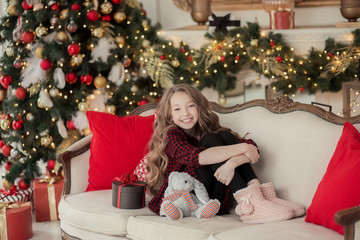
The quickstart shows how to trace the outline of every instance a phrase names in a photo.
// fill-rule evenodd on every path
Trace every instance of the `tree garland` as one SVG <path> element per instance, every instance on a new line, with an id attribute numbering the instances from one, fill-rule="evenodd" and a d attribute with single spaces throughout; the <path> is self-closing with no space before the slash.
<path id="1" fill-rule="evenodd" d="M 238 73 L 246 63 L 258 74 L 263 75 L 269 79 L 269 83 L 272 89 L 283 94 L 292 94 L 298 91 L 312 94 L 318 91 L 324 92 L 328 91 L 335 92 L 341 90 L 342 82 L 353 81 L 358 75 L 358 61 L 360 53 L 359 47 L 360 39 L 360 30 L 358 29 L 352 32 L 354 39 L 351 44 L 338 43 L 330 38 L 326 40 L 324 50 L 311 49 L 307 55 L 301 56 L 295 54 L 293 49 L 284 42 L 281 34 L 275 34 L 271 32 L 266 36 L 261 34 L 259 25 L 255 23 L 247 23 L 246 27 L 240 27 L 229 31 L 226 35 L 220 32 L 207 33 L 206 37 L 212 40 L 211 44 L 206 44 L 199 49 L 191 49 L 183 41 L 177 49 L 171 42 L 167 44 L 155 45 L 142 55 L 145 59 L 145 67 L 153 80 L 161 76 L 160 85 L 164 87 L 181 82 L 196 83 L 200 89 L 210 87 L 222 93 L 235 87 L 236 78 L 233 73 Z M 159 59 L 156 64 L 154 58 Z"/>

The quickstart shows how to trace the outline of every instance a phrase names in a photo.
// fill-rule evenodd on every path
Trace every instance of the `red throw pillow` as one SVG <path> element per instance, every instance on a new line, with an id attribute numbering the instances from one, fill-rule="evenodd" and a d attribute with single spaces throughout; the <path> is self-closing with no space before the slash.
<path id="1" fill-rule="evenodd" d="M 352 207 L 360 204 L 360 192 L 358 188 L 360 185 L 360 135 L 356 128 L 348 122 L 345 122 L 342 134 L 338 142 L 334 153 L 330 161 L 325 174 L 319 184 L 310 206 L 309 206 L 305 220 L 307 222 L 314 223 L 334 230 L 344 235 L 344 227 L 335 223 L 334 216 L 336 212 L 342 209 Z"/>
<path id="2" fill-rule="evenodd" d="M 146 117 L 134 116 L 120 117 L 106 113 L 88 111 L 86 114 L 89 121 L 90 129 L 93 133 L 93 137 L 91 141 L 90 154 L 89 183 L 86 191 L 106 189 L 111 189 L 114 177 L 119 177 L 124 174 L 130 172 L 132 173 L 139 162 L 145 155 L 148 151 L 147 146 L 153 132 L 154 115 Z"/>

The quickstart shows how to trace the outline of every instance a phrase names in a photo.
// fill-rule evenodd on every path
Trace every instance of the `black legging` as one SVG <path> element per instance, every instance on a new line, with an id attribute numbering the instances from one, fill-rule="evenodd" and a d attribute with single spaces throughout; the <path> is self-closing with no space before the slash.
<path id="1" fill-rule="evenodd" d="M 226 192 L 229 187 L 234 194 L 236 191 L 246 187 L 248 182 L 253 179 L 257 178 L 250 164 L 249 163 L 243 164 L 239 166 L 235 169 L 234 177 L 233 178 L 228 186 L 220 182 L 215 178 L 214 174 L 219 167 L 223 165 L 226 161 L 220 163 L 209 165 L 205 165 L 196 169 L 199 178 L 206 188 L 211 199 L 217 199 L 221 202 L 225 199 Z M 206 148 L 211 148 L 211 147 L 228 145 L 237 144 L 238 142 L 237 138 L 231 133 L 227 131 L 223 131 L 217 134 L 211 133 L 205 135 L 200 141 L 199 145 Z"/>

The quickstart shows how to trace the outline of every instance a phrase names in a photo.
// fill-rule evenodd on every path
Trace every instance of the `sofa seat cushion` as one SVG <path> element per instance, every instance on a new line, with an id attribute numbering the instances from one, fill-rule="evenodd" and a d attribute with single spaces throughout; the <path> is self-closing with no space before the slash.
<path id="1" fill-rule="evenodd" d="M 290 220 L 263 224 L 259 224 L 249 225 L 246 227 L 239 228 L 228 231 L 219 232 L 214 234 L 210 236 L 208 240 L 236 240 L 240 239 L 253 240 L 305 240 L 342 240 L 344 236 L 332 230 L 325 228 L 321 226 L 310 223 L 306 223 L 303 218 L 296 218 Z"/>
<path id="2" fill-rule="evenodd" d="M 63 196 L 59 204 L 59 216 L 60 220 L 68 225 L 71 225 L 78 228 L 94 232 L 111 235 L 124 236 L 127 234 L 127 226 L 128 218 L 135 215 L 149 215 L 154 214 L 147 207 L 140 209 L 129 210 L 127 209 L 119 209 L 112 206 L 112 190 L 100 190 L 98 191 L 87 192 L 76 194 Z M 146 203 L 151 199 L 147 195 Z"/>
<path id="3" fill-rule="evenodd" d="M 190 239 L 203 240 L 207 240 L 210 235 L 214 233 L 230 230 L 236 228 L 240 228 L 248 226 L 247 224 L 241 222 L 235 214 L 228 215 L 216 216 L 210 219 L 199 219 L 192 217 L 187 217 L 174 221 L 169 220 L 167 217 L 155 216 L 134 216 L 129 218 L 128 225 L 128 233 L 127 237 L 131 239 L 142 240 L 167 239 L 178 240 Z"/>

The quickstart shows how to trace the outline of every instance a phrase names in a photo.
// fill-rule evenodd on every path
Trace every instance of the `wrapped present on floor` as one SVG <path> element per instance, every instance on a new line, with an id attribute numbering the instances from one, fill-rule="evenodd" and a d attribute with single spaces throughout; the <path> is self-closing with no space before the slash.
<path id="1" fill-rule="evenodd" d="M 58 205 L 60 201 L 62 193 L 63 187 L 63 179 L 59 179 L 55 180 L 54 178 L 47 177 L 43 179 L 37 179 L 33 181 L 34 193 L 34 202 L 35 218 L 37 222 L 48 221 L 54 221 L 59 220 L 58 215 Z"/>
<path id="2" fill-rule="evenodd" d="M 16 186 L 17 185 L 14 185 L 8 190 L 0 188 L 0 202 L 25 202 L 32 201 L 33 199 L 33 189 L 29 188 L 25 190 L 18 190 Z"/>
<path id="3" fill-rule="evenodd" d="M 291 29 L 295 28 L 294 19 L 294 11 L 289 9 L 285 9 L 283 10 L 276 11 L 272 10 L 270 13 L 270 28 L 273 29 Z"/>
<path id="4" fill-rule="evenodd" d="M 32 223 L 32 219 L 31 214 L 32 214 L 32 210 L 31 202 L 24 203 L 22 202 L 0 202 L 0 240 L 25 240 L 30 239 L 33 235 Z"/>
<path id="5" fill-rule="evenodd" d="M 137 209 L 145 207 L 145 188 L 146 184 L 143 182 L 138 180 L 137 175 L 128 173 L 119 178 L 115 178 L 112 184 L 112 206 L 123 209 Z"/>

